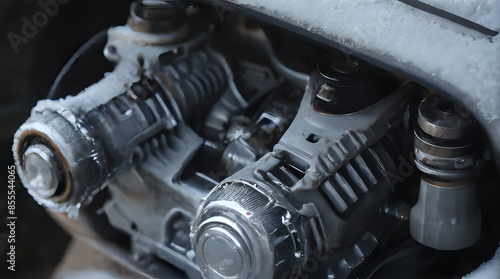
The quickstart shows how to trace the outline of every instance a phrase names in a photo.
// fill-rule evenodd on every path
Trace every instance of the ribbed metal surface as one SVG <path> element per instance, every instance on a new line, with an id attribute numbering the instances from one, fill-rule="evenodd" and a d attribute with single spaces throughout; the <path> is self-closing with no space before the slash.
<path id="1" fill-rule="evenodd" d="M 182 111 L 186 111 L 213 98 L 214 95 L 219 95 L 226 85 L 226 75 L 222 66 L 215 62 L 206 51 L 200 51 L 192 55 L 179 60 L 173 63 L 170 67 L 169 73 L 174 79 L 178 80 L 181 91 L 178 96 L 181 100 L 179 105 Z"/>
<path id="2" fill-rule="evenodd" d="M 320 191 L 333 208 L 338 212 L 343 213 L 361 197 L 370 191 L 370 188 L 382 181 L 385 180 L 385 166 L 381 165 L 383 161 L 380 157 L 387 157 L 387 152 L 381 143 L 377 143 L 352 159 L 342 167 L 319 187 Z"/>
<path id="3" fill-rule="evenodd" d="M 269 202 L 268 198 L 262 194 L 246 186 L 241 186 L 230 184 L 226 186 L 217 199 L 219 200 L 234 201 L 238 202 L 242 207 L 249 211 L 262 211 L 266 207 Z"/>

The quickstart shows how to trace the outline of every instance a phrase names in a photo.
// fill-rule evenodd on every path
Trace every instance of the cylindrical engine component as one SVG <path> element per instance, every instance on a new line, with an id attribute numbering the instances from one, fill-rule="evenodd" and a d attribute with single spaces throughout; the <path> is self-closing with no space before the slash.
<path id="1" fill-rule="evenodd" d="M 302 272 L 308 272 L 312 276 L 319 276 L 315 270 L 310 270 L 306 264 L 309 257 L 320 257 L 326 262 L 329 257 L 338 259 L 339 254 L 334 254 L 332 249 L 344 245 L 354 245 L 345 241 L 352 235 L 363 235 L 376 221 L 381 209 L 391 196 L 396 180 L 390 178 L 387 174 L 397 172 L 392 158 L 381 143 L 377 143 L 350 161 L 336 173 L 314 190 L 295 193 L 290 190 L 299 180 L 299 171 L 283 152 L 271 152 L 265 155 L 259 161 L 240 170 L 215 187 L 201 204 L 191 230 L 191 240 L 198 264 L 205 278 L 285 278 L 301 278 Z M 378 245 L 376 238 L 367 237 L 368 241 L 352 249 L 360 249 L 361 253 L 349 259 L 351 270 Z M 335 271 L 342 275 L 345 270 L 340 267 Z M 216 245 L 220 246 L 218 250 L 211 250 Z M 350 217 L 356 224 L 349 222 Z"/>
<path id="2" fill-rule="evenodd" d="M 157 0 L 150 0 L 148 1 L 141 1 L 132 3 L 130 10 L 130 15 L 127 22 L 132 29 L 140 32 L 153 33 L 163 33 L 172 31 L 179 28 L 183 23 L 185 15 L 182 10 L 186 8 L 187 4 L 181 1 Z"/>
<path id="3" fill-rule="evenodd" d="M 182 115 L 189 116 L 191 112 L 186 100 L 170 103 L 166 101 L 167 96 L 157 81 L 143 77 L 140 81 L 131 83 L 128 89 L 119 88 L 125 92 L 118 94 L 111 92 L 115 97 L 103 103 L 93 103 L 94 108 L 82 111 L 79 104 L 85 100 L 85 92 L 68 100 L 48 101 L 36 107 L 30 119 L 20 128 L 15 137 L 14 151 L 19 173 L 26 187 L 38 202 L 58 212 L 75 212 L 71 209 L 77 209 L 102 186 L 111 175 L 130 163 L 134 147 L 163 130 L 172 130 L 177 124 L 174 107 L 178 108 Z M 175 88 L 183 88 L 182 92 L 188 96 L 200 95 L 204 98 L 200 102 L 213 99 L 225 90 L 225 74 L 219 60 L 213 59 L 204 49 L 191 53 L 191 60 L 187 56 L 183 58 L 184 65 L 206 70 L 208 74 L 194 77 L 185 77 L 179 74 L 180 62 L 171 67 L 171 75 L 175 76 L 170 85 Z M 94 86 L 93 91 L 109 92 L 110 82 L 117 82 L 111 77 L 104 80 Z M 202 80 L 191 87 L 184 88 L 185 84 L 189 85 L 193 81 Z"/>
<path id="4" fill-rule="evenodd" d="M 273 278 L 291 269 L 294 265 L 304 261 L 303 254 L 307 253 L 305 245 L 305 234 L 300 216 L 297 211 L 289 211 L 286 207 L 293 208 L 282 196 L 274 195 L 270 197 L 266 185 L 241 180 L 224 182 L 217 186 L 202 203 L 192 228 L 192 242 L 198 264 L 205 278 Z"/>
<path id="5" fill-rule="evenodd" d="M 344 114 L 356 112 L 366 108 L 381 100 L 398 87 L 398 83 L 392 78 L 385 74 L 383 70 L 374 68 L 361 60 L 341 53 L 330 53 L 321 58 L 317 65 L 317 69 L 320 75 L 320 81 L 317 95 L 313 102 L 314 109 L 320 112 L 328 114 Z"/>
<path id="6" fill-rule="evenodd" d="M 475 243 L 479 237 L 481 222 L 481 213 L 475 199 L 475 186 L 473 181 L 467 180 L 455 182 L 449 182 L 435 181 L 428 177 L 422 177 L 420 185 L 419 198 L 417 204 L 412 208 L 411 215 L 411 234 L 417 241 L 427 246 L 441 250 L 455 250 L 468 247 Z"/>
<path id="7" fill-rule="evenodd" d="M 204 36 L 200 36 L 178 45 L 158 44 L 163 35 L 144 34 L 143 39 L 148 38 L 152 40 L 136 43 L 127 37 L 131 31 L 127 31 L 121 26 L 110 30 L 105 54 L 108 59 L 118 63 L 114 71 L 76 96 L 70 96 L 65 99 L 41 101 L 33 110 L 30 118 L 17 131 L 13 148 L 14 156 L 19 174 L 30 194 L 41 204 L 58 212 L 66 212 L 71 217 L 75 218 L 79 208 L 102 188 L 111 176 L 132 162 L 134 147 L 162 131 L 174 129 L 182 116 L 189 117 L 195 109 L 212 102 L 227 89 L 227 77 L 225 59 L 203 47 Z M 166 12 L 179 13 L 183 9 L 175 9 L 177 4 L 168 2 L 164 10 L 161 1 L 154 3 L 154 8 L 142 6 L 142 14 L 156 20 L 157 12 L 161 14 Z M 189 106 L 190 102 L 198 106 Z M 134 32 L 132 38 L 138 34 Z"/>
<path id="8" fill-rule="evenodd" d="M 142 86 L 138 83 L 131 86 L 131 92 L 126 92 L 95 108 L 84 113 L 76 113 L 73 107 L 64 107 L 57 101 L 50 101 L 50 106 L 46 104 L 37 107 L 27 122 L 20 127 L 16 134 L 13 150 L 20 177 L 31 195 L 40 203 L 58 212 L 67 212 L 74 218 L 79 207 L 103 185 L 109 176 L 131 161 L 132 151 L 136 144 L 165 128 L 171 129 L 176 125 L 176 121 L 159 92 L 152 92 L 147 89 L 149 96 L 142 96 L 140 100 L 132 91 Z M 86 97 L 82 95 L 74 98 L 80 99 Z"/>
<path id="9" fill-rule="evenodd" d="M 421 179 L 418 202 L 411 210 L 410 219 L 410 232 L 414 239 L 426 246 L 441 250 L 456 250 L 468 247 L 474 244 L 480 236 L 481 214 L 475 198 L 475 182 L 474 178 L 480 157 L 479 146 L 478 125 L 470 115 L 456 104 L 445 101 L 436 95 L 432 95 L 424 100 L 419 107 L 418 126 L 415 130 L 415 162 L 418 168 L 423 174 Z"/>

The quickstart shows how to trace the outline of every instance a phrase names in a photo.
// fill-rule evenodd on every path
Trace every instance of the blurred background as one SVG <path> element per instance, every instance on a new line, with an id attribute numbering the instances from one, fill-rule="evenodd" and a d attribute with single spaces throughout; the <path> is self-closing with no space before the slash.
<path id="1" fill-rule="evenodd" d="M 13 136 L 18 127 L 28 118 L 31 108 L 36 104 L 37 100 L 46 98 L 52 84 L 66 62 L 78 49 L 83 44 L 98 32 L 111 26 L 122 25 L 126 22 L 130 1 L 69 1 L 64 4 L 49 0 L 36 1 L 0 1 L 0 156 L 3 186 L 0 190 L 0 215 L 1 219 L 0 234 L 0 278 L 53 278 L 52 274 L 68 247 L 78 248 L 79 244 L 71 243 L 71 237 L 50 218 L 44 209 L 40 206 L 28 195 L 26 190 L 16 177 L 16 271 L 12 272 L 7 269 L 6 255 L 8 246 L 7 239 L 8 233 L 7 222 L 7 167 L 13 164 L 11 148 Z M 30 38 L 23 36 L 23 27 L 26 21 L 38 24 L 33 31 Z M 74 258 L 66 257 L 62 264 L 76 264 Z M 43 7 L 45 2 L 50 2 L 52 9 L 47 12 Z M 18 51 L 11 41 L 24 37 L 17 43 Z M 79 257 L 80 264 L 85 264 L 86 258 Z M 86 253 L 90 255 L 95 252 L 87 247 Z M 93 71 L 90 65 L 87 71 Z"/>

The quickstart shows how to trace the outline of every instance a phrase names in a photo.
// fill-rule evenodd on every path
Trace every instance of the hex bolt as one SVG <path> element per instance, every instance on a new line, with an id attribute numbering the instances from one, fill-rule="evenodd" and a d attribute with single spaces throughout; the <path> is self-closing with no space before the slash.
<path id="1" fill-rule="evenodd" d="M 334 92 L 335 92 L 335 88 L 328 85 L 329 84 L 324 83 L 321 87 L 317 95 L 318 98 L 324 101 L 329 102 L 333 101 L 334 97 L 335 97 Z"/>

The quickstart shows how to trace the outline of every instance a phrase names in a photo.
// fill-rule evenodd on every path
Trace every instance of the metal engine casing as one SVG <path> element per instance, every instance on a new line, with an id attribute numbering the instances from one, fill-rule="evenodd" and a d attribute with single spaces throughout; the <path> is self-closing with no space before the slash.
<path id="1" fill-rule="evenodd" d="M 152 5 L 146 2 L 133 4 L 128 25 L 110 28 L 104 54 L 116 67 L 101 80 L 77 95 L 57 100 L 40 101 L 15 136 L 14 156 L 19 174 L 29 192 L 38 203 L 75 219 L 86 216 L 85 208 L 95 200 L 103 200 L 100 208 L 93 213 L 103 218 L 113 233 L 123 233 L 131 240 L 128 252 L 141 261 L 173 264 L 191 278 L 350 278 L 362 273 L 389 245 L 391 234 L 409 218 L 409 212 L 400 214 L 408 205 L 393 208 L 402 181 L 400 165 L 408 157 L 401 143 L 407 141 L 406 132 L 412 130 L 411 108 L 421 99 L 425 89 L 417 84 L 388 73 L 355 57 L 329 48 L 308 72 L 297 71 L 278 58 L 264 31 L 244 30 L 246 35 L 262 39 L 264 58 L 246 59 L 217 44 L 216 27 L 203 28 L 190 26 L 190 22 L 210 22 L 191 7 L 159 5 L 160 9 L 175 9 L 175 17 L 156 21 L 154 15 L 142 14 L 137 5 Z M 369 93 L 370 98 L 354 102 Z"/>
<path id="2" fill-rule="evenodd" d="M 118 63 L 115 71 L 100 82 L 78 95 L 61 100 L 41 102 L 35 109 L 32 118 L 18 131 L 16 155 L 30 149 L 39 132 L 43 133 L 42 143 L 55 150 L 54 157 L 64 162 L 67 185 L 63 195 L 39 196 L 33 187 L 28 187 L 38 201 L 56 211 L 66 212 L 77 219 L 78 210 L 106 185 L 110 196 L 103 209 L 111 225 L 131 235 L 133 251 L 140 254 L 153 254 L 181 268 L 192 278 L 199 278 L 199 265 L 204 278 L 261 278 L 296 277 L 303 273 L 308 259 L 316 255 L 326 256 L 325 264 L 335 262 L 338 270 L 317 269 L 312 274 L 350 273 L 377 245 L 378 239 L 368 231 L 380 215 L 380 210 L 389 200 L 397 182 L 391 176 L 398 176 L 392 154 L 379 142 L 391 128 L 402 121 L 397 118 L 419 88 L 408 83 L 373 106 L 348 115 L 330 115 L 316 112 L 310 105 L 318 89 L 318 82 L 313 74 L 295 117 L 273 150 L 254 163 L 248 159 L 239 168 L 244 168 L 224 180 L 203 198 L 217 182 L 203 173 L 195 172 L 185 179 L 181 177 L 192 160 L 206 142 L 183 119 L 197 119 L 192 110 L 203 110 L 203 103 L 217 103 L 217 99 L 227 95 L 242 99 L 231 78 L 233 74 L 221 55 L 205 48 L 205 34 L 173 46 L 167 42 L 180 40 L 186 35 L 145 35 L 137 42 L 136 31 L 125 26 L 111 29 L 105 52 L 108 59 Z M 361 249 L 362 254 L 346 261 L 335 252 L 340 249 Z M 20 170 L 24 169 L 25 161 L 19 154 L 17 161 Z M 100 173 L 91 181 L 86 181 L 89 173 Z M 354 228 L 349 220 L 363 218 Z M 190 229 L 193 247 L 186 238 Z M 224 266 L 226 258 L 233 258 L 230 265 Z M 223 249 L 214 254 L 208 252 L 212 249 Z M 50 119 L 60 119 L 61 125 Z M 24 182 L 29 180 L 20 172 Z M 96 99 L 101 92 L 109 92 Z M 81 158 L 89 150 L 96 150 Z M 86 190 L 83 185 L 94 185 Z M 117 82 L 124 87 L 116 87 Z"/>

